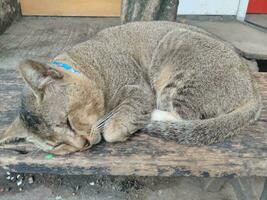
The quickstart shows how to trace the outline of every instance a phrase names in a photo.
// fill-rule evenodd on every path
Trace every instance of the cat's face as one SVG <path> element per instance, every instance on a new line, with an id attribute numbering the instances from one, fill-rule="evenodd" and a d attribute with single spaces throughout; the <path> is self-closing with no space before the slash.
<path id="1" fill-rule="evenodd" d="M 24 138 L 43 150 L 57 154 L 66 154 L 84 149 L 93 143 L 99 142 L 100 138 L 94 138 L 91 142 L 88 136 L 94 123 L 104 114 L 104 108 L 103 95 L 90 80 L 81 74 L 75 74 L 60 68 L 53 67 L 47 64 L 43 64 L 32 60 L 28 60 L 19 65 L 20 72 L 27 85 L 22 95 L 21 104 L 19 115 L 13 123 L 1 137 L 0 142 L 3 143 L 19 138 Z"/>

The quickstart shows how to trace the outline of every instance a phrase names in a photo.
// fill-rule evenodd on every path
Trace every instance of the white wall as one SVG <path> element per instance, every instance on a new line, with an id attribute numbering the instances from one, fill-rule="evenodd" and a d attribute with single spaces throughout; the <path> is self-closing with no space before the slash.
<path id="1" fill-rule="evenodd" d="M 189 15 L 237 15 L 239 8 L 239 4 L 244 0 L 180 0 L 179 6 L 178 9 L 178 14 Z"/>

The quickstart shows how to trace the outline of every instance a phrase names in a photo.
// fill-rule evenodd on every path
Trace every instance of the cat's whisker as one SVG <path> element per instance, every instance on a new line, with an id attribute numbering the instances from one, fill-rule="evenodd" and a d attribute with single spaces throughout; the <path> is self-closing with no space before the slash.
<path id="1" fill-rule="evenodd" d="M 105 125 L 109 124 L 107 122 L 112 118 L 110 117 L 104 121 L 106 122 L 104 123 L 102 123 L 100 127 L 97 128 L 100 129 L 101 127 L 101 129 L 105 127 L 107 126 Z M 119 112 L 120 108 L 121 107 L 117 108 L 115 112 L 113 112 L 112 116 L 117 113 Z"/>
<path id="2" fill-rule="evenodd" d="M 112 115 L 114 114 L 112 112 L 107 115 L 103 117 L 105 118 L 101 118 L 98 122 L 97 120 L 97 124 L 101 124 L 102 123 L 108 118 Z"/>
<path id="3" fill-rule="evenodd" d="M 111 113 L 107 113 L 109 114 L 107 115 L 99 121 L 97 123 L 96 128 L 99 128 L 103 126 L 103 124 L 115 114 L 119 111 L 119 108 L 115 110 L 110 112 Z"/>
<path id="4" fill-rule="evenodd" d="M 100 123 L 98 123 L 96 127 L 98 128 L 103 127 L 103 123 L 104 124 L 114 115 L 119 111 L 117 110 L 114 112 L 112 112 L 107 116 L 103 119 L 102 119 Z"/>
<path id="5" fill-rule="evenodd" d="M 104 128 L 104 126 L 108 120 L 106 120 L 105 123 L 103 123 L 96 127 L 96 129 L 101 129 L 103 126 Z"/>

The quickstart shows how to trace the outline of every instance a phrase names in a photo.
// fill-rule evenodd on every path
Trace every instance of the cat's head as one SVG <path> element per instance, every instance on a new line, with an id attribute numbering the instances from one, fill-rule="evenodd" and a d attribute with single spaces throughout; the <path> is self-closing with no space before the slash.
<path id="1" fill-rule="evenodd" d="M 88 141 L 88 134 L 90 133 L 92 126 L 104 113 L 104 100 L 102 92 L 98 89 L 94 82 L 90 80 L 81 73 L 75 73 L 53 65 L 45 64 L 31 60 L 26 60 L 20 64 L 19 69 L 21 75 L 26 83 L 26 87 L 22 94 L 21 105 L 19 115 L 16 119 L 0 138 L 0 143 L 6 143 L 18 139 L 24 139 L 33 143 L 43 150 L 57 154 L 66 154 L 81 150 L 87 146 L 92 141 Z M 99 142 L 100 138 L 94 139 L 93 143 Z"/>

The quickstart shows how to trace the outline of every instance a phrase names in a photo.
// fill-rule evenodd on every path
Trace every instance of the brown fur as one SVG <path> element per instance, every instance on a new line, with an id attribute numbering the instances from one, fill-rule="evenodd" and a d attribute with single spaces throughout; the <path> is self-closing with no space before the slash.
<path id="1" fill-rule="evenodd" d="M 58 56 L 54 60 L 65 62 L 80 71 L 78 75 L 49 64 L 45 64 L 30 60 L 23 62 L 20 66 L 20 71 L 28 87 L 23 95 L 20 115 L 3 136 L 0 142 L 4 143 L 15 138 L 23 138 L 34 143 L 42 149 L 57 154 L 65 154 L 86 149 L 99 142 L 102 137 L 108 142 L 124 141 L 137 130 L 144 129 L 148 134 L 181 143 L 202 144 L 208 144 L 220 141 L 236 133 L 249 122 L 257 119 L 261 109 L 261 102 L 257 87 L 252 78 L 247 67 L 231 46 L 215 38 L 210 34 L 198 28 L 182 24 L 167 22 L 139 22 L 111 28 L 102 31 L 88 41 L 78 45 Z M 166 115 L 166 120 L 156 114 L 154 119 L 150 119 L 152 111 L 157 108 L 163 112 L 156 112 Z"/>
<path id="2" fill-rule="evenodd" d="M 165 66 L 162 70 L 157 78 L 154 82 L 154 84 L 155 90 L 160 91 L 162 91 L 166 86 L 169 82 L 172 76 L 173 70 L 172 72 L 172 67 L 170 66 Z"/>

